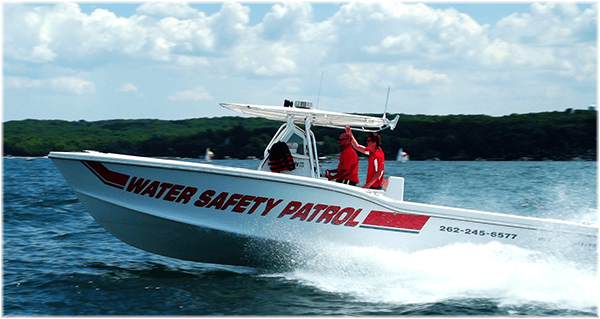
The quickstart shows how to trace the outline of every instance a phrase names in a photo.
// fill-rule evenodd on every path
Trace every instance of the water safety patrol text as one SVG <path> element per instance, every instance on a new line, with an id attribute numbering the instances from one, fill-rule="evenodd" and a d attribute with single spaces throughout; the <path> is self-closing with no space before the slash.
<path id="1" fill-rule="evenodd" d="M 193 202 L 193 206 L 224 211 L 227 210 L 238 213 L 267 215 L 277 207 L 283 207 L 276 217 L 281 218 L 287 217 L 293 220 L 339 225 L 354 227 L 359 224 L 355 220 L 362 210 L 349 207 L 344 207 L 332 205 L 311 203 L 304 203 L 297 201 L 290 201 L 282 206 L 283 199 L 270 198 L 252 195 L 224 192 L 218 192 L 210 189 L 203 191 L 198 197 L 194 197 L 198 192 L 198 188 L 194 187 L 132 177 L 127 186 L 126 191 L 141 195 L 173 202 L 185 204 Z"/>

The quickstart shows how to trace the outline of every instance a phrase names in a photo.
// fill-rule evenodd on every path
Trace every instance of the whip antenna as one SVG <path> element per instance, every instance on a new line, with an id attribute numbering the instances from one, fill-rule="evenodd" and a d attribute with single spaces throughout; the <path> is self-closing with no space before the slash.
<path id="1" fill-rule="evenodd" d="M 317 101 L 316 105 L 316 109 L 318 109 L 320 95 L 322 83 L 323 77 L 324 72 L 322 72 L 321 77 L 319 88 Z"/>
<path id="2" fill-rule="evenodd" d="M 385 118 L 386 118 L 388 102 L 389 98 L 389 96 L 391 85 L 388 85 L 388 89 L 387 93 L 385 106 L 384 113 L 382 117 Z"/>

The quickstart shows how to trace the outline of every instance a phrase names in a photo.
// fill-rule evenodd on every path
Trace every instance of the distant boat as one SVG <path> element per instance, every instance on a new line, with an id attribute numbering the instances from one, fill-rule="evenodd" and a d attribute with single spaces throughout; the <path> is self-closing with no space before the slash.
<path id="1" fill-rule="evenodd" d="M 212 161 L 214 157 L 214 154 L 211 150 L 210 152 L 210 148 L 207 148 L 206 151 L 204 160 L 207 162 L 211 162 Z"/>
<path id="2" fill-rule="evenodd" d="M 332 161 L 332 157 L 330 156 L 322 156 L 318 158 L 319 160 L 319 162 L 324 163 L 331 163 Z"/>
<path id="3" fill-rule="evenodd" d="M 409 160 L 409 156 L 408 153 L 404 152 L 402 148 L 400 149 L 399 149 L 396 160 L 398 162 L 405 163 Z"/>

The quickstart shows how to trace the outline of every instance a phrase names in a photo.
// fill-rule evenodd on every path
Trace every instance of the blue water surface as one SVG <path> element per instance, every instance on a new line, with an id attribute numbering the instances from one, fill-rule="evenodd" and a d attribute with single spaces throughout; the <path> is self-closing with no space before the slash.
<path id="1" fill-rule="evenodd" d="M 186 262 L 150 254 L 122 243 L 107 232 L 89 216 L 50 159 L 3 158 L 3 315 L 13 316 L 100 315 L 141 315 L 314 316 L 331 315 L 354 316 L 597 316 L 598 280 L 596 265 L 583 265 L 574 261 L 548 258 L 502 243 L 483 245 L 462 244 L 411 253 L 376 248 L 330 247 L 322 242 L 322 254 L 299 269 L 278 272 Z M 385 174 L 406 177 L 404 200 L 526 216 L 531 216 L 597 224 L 597 162 L 409 162 L 404 164 L 388 161 Z M 215 165 L 256 168 L 259 162 L 250 160 L 216 160 Z M 359 173 L 362 183 L 366 174 L 366 161 L 362 160 Z M 336 161 L 323 164 L 323 169 L 336 167 Z"/>

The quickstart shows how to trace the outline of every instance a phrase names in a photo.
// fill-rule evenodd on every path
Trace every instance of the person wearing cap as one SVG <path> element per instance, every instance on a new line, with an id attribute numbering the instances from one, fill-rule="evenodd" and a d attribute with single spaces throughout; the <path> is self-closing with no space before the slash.
<path id="1" fill-rule="evenodd" d="M 378 189 L 382 189 L 383 187 L 385 164 L 385 157 L 381 147 L 381 138 L 379 134 L 375 133 L 370 134 L 367 139 L 367 146 L 360 145 L 353 136 L 350 126 L 345 127 L 346 132 L 350 137 L 352 147 L 358 151 L 369 156 L 368 161 L 367 179 L 363 188 Z"/>
<path id="2" fill-rule="evenodd" d="M 355 186 L 359 183 L 358 174 L 358 156 L 351 146 L 350 136 L 346 133 L 342 133 L 337 141 L 342 149 L 337 169 L 331 170 L 326 170 L 326 175 L 329 180 L 335 179 L 338 182 Z"/>

